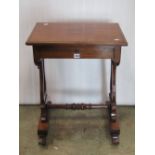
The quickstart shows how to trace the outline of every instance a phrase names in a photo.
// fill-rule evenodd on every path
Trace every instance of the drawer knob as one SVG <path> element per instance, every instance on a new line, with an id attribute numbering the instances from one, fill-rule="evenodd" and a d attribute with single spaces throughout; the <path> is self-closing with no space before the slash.
<path id="1" fill-rule="evenodd" d="M 74 53 L 73 58 L 75 59 L 79 59 L 80 57 L 80 53 Z"/>
<path id="2" fill-rule="evenodd" d="M 79 49 L 76 49 L 73 55 L 74 60 L 75 59 L 79 59 L 80 57 L 80 53 Z"/>

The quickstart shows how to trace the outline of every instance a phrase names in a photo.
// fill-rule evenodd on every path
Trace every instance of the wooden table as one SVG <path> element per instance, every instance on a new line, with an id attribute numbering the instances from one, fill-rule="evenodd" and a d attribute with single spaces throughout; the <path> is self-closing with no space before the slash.
<path id="1" fill-rule="evenodd" d="M 38 67 L 40 75 L 40 94 L 41 114 L 38 126 L 39 144 L 44 145 L 46 144 L 46 137 L 48 133 L 48 109 L 80 109 L 82 110 L 87 109 L 93 109 L 104 108 L 108 109 L 109 119 L 110 132 L 112 139 L 112 144 L 118 144 L 120 131 L 118 115 L 116 103 L 116 67 L 120 64 L 121 50 L 121 46 L 127 46 L 127 42 L 118 24 L 116 23 L 84 23 L 37 23 L 28 39 L 26 43 L 28 45 L 32 45 L 33 48 L 34 62 Z M 109 100 L 104 104 L 83 104 L 85 103 L 77 104 L 54 104 L 50 101 L 47 100 L 46 84 L 44 66 L 44 58 L 59 59 L 111 59 L 111 70 L 110 87 Z"/>

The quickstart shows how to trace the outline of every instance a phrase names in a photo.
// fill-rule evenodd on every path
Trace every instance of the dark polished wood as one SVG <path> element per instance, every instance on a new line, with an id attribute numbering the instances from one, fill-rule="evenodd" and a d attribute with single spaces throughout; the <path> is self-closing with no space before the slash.
<path id="1" fill-rule="evenodd" d="M 109 107 L 105 104 L 92 104 L 80 103 L 76 104 L 74 103 L 72 104 L 48 104 L 48 108 L 53 109 L 67 109 L 78 110 L 93 109 L 99 109 L 104 108 L 102 109 L 107 108 Z"/>
<path id="2" fill-rule="evenodd" d="M 109 118 L 109 122 L 110 132 L 113 144 L 119 144 L 119 136 L 120 132 L 119 121 L 116 102 L 116 69 L 120 62 L 121 54 L 121 47 L 127 45 L 127 42 L 119 26 L 119 24 L 115 23 L 105 23 L 79 22 L 74 23 L 37 23 L 26 43 L 28 45 L 32 45 L 33 49 L 34 63 L 38 66 L 40 78 L 40 97 L 41 113 L 38 128 L 39 144 L 44 145 L 46 144 L 46 137 L 48 133 L 48 109 L 75 109 L 79 110 L 90 109 L 98 109 L 103 108 L 108 109 Z M 44 58 L 59 59 L 111 59 L 111 69 L 110 86 L 109 101 L 105 104 L 87 104 L 83 103 L 79 104 L 54 104 L 47 100 L 46 84 L 44 64 Z"/>

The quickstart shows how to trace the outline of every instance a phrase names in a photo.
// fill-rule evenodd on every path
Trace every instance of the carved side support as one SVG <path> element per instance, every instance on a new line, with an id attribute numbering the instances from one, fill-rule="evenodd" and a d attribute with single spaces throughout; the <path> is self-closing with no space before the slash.
<path id="1" fill-rule="evenodd" d="M 39 121 L 38 126 L 38 130 L 39 144 L 44 145 L 46 144 L 46 139 L 48 132 L 48 109 L 46 101 L 47 100 L 46 87 L 45 71 L 44 66 L 44 59 L 39 58 L 37 55 L 37 48 L 35 47 L 33 47 L 34 61 L 35 65 L 38 67 L 39 71 L 40 87 L 40 102 L 41 112 Z"/>
<path id="2" fill-rule="evenodd" d="M 112 60 L 111 61 L 111 69 L 110 86 L 110 91 L 109 95 L 110 101 L 108 105 L 110 107 L 108 108 L 110 123 L 110 131 L 112 139 L 112 143 L 114 144 L 118 144 L 119 142 L 119 138 L 120 130 L 118 117 L 116 101 L 116 69 L 120 62 L 121 51 L 121 47 L 115 47 L 114 51 L 114 55 Z"/>

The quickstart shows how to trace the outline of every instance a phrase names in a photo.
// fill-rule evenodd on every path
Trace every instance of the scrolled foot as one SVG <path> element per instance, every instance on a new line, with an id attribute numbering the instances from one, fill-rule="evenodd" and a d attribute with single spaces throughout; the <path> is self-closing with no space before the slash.
<path id="1" fill-rule="evenodd" d="M 40 119 L 38 126 L 38 132 L 39 142 L 37 142 L 41 145 L 45 146 L 46 144 L 46 139 L 48 132 L 48 122 L 42 122 Z"/>

